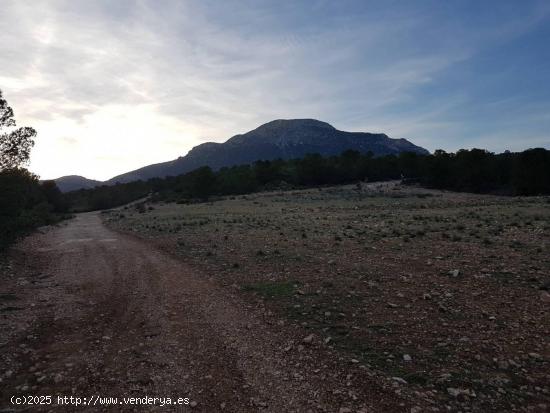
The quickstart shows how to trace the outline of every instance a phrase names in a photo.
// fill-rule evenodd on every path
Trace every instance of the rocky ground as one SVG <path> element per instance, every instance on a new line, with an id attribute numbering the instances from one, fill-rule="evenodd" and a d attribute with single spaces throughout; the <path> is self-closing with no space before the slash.
<path id="1" fill-rule="evenodd" d="M 209 203 L 186 205 L 147 204 L 139 210 L 133 207 L 103 214 L 109 227 L 145 240 L 186 263 L 242 302 L 248 313 L 262 315 L 264 322 L 288 336 L 288 345 L 282 349 L 290 356 L 306 347 L 322 359 L 336 360 L 330 369 L 344 383 L 350 380 L 350 409 L 361 409 L 360 402 L 368 399 L 373 377 L 381 386 L 384 401 L 396 397 L 394 405 L 374 411 L 475 411 L 479 412 L 542 411 L 550 410 L 550 296 L 548 291 L 550 276 L 550 198 L 511 198 L 432 191 L 389 183 L 236 196 Z M 322 374 L 323 362 L 304 365 L 303 373 Z"/>
<path id="2" fill-rule="evenodd" d="M 146 241 L 105 228 L 98 213 L 87 213 L 58 226 L 45 229 L 18 244 L 1 260 L 0 324 L 0 412 L 34 411 L 110 411 L 295 412 L 403 412 L 428 408 L 428 402 L 410 391 L 400 380 L 389 378 L 368 367 L 366 363 L 338 351 L 319 333 L 292 322 L 266 305 L 248 300 L 239 287 L 223 287 L 216 273 L 190 266 Z M 142 398 L 146 396 L 189 400 L 187 405 L 127 405 L 122 398 Z M 60 404 L 56 397 L 79 398 L 81 405 Z"/>

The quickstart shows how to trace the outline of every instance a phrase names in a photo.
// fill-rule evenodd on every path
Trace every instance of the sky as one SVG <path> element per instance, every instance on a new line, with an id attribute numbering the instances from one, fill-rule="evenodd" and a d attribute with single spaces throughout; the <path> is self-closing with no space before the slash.
<path id="1" fill-rule="evenodd" d="M 75 174 L 102 180 L 143 166 L 184 156 L 193 146 L 208 141 L 222 142 L 274 119 L 313 118 L 325 121 L 341 130 L 385 133 L 394 138 L 405 138 L 432 151 L 477 147 L 496 152 L 522 150 L 533 147 L 550 147 L 550 2 L 543 0 L 458 1 L 248 0 L 55 1 L 3 0 L 0 15 L 0 89 L 14 110 L 18 126 L 33 126 L 38 132 L 29 168 L 44 179 Z"/>

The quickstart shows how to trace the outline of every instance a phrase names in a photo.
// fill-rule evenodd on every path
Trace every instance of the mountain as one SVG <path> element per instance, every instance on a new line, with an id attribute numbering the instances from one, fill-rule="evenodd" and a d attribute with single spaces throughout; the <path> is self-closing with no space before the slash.
<path id="1" fill-rule="evenodd" d="M 340 131 L 327 123 L 312 119 L 295 119 L 293 120 L 274 120 L 244 134 L 235 135 L 224 143 L 209 142 L 194 147 L 186 156 L 167 162 L 150 165 L 115 177 L 105 183 L 109 184 L 122 183 L 138 180 L 145 180 L 155 177 L 173 176 L 185 173 L 205 165 L 215 169 L 227 166 L 251 163 L 258 160 L 289 159 L 300 158 L 309 153 L 318 153 L 324 156 L 337 155 L 348 149 L 356 150 L 364 153 L 370 151 L 376 156 L 409 152 L 428 154 L 427 150 L 415 145 L 404 139 L 393 139 L 384 134 Z"/>
<path id="2" fill-rule="evenodd" d="M 191 149 L 187 155 L 168 162 L 154 164 L 116 176 L 105 182 L 90 180 L 80 176 L 65 176 L 55 180 L 61 191 L 66 192 L 83 188 L 91 188 L 99 185 L 123 183 L 139 180 L 145 180 L 156 177 L 176 176 L 206 165 L 214 169 L 236 165 L 253 163 L 258 160 L 289 159 L 300 158 L 309 153 L 318 153 L 324 156 L 339 155 L 344 151 L 350 149 L 365 153 L 370 151 L 376 156 L 395 154 L 402 152 L 414 152 L 420 154 L 429 154 L 427 150 L 404 139 L 393 139 L 384 134 L 374 133 L 340 131 L 327 123 L 312 119 L 294 119 L 292 120 L 274 120 L 244 134 L 235 135 L 224 143 L 207 142 Z"/>
<path id="3" fill-rule="evenodd" d="M 71 175 L 69 176 L 65 176 L 55 179 L 57 185 L 61 192 L 67 192 L 80 189 L 88 189 L 103 184 L 102 182 L 88 179 L 84 177 L 75 175 Z"/>

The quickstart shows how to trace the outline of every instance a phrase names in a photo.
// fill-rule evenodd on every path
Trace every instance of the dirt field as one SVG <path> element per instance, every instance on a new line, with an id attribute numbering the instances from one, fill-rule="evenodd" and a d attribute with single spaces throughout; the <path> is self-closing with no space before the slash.
<path id="1" fill-rule="evenodd" d="M 392 183 L 249 195 L 196 205 L 147 205 L 143 213 L 133 206 L 103 214 L 89 213 L 27 238 L 0 261 L 0 411 L 88 411 L 375 412 L 474 411 L 479 412 L 548 411 L 550 404 L 549 336 L 550 208 L 549 198 L 503 198 L 446 193 L 407 188 Z M 14 406 L 9 403 L 12 395 L 46 395 L 119 397 L 117 407 L 96 406 Z M 191 404 L 182 406 L 130 406 L 120 403 L 120 397 L 188 397 Z"/>
<path id="2" fill-rule="evenodd" d="M 381 381 L 361 366 L 342 370 L 346 362 L 328 348 L 322 347 L 317 338 L 308 338 L 303 329 L 289 326 L 268 312 L 251 308 L 237 296 L 238 290 L 222 288 L 209 274 L 197 270 L 142 241 L 107 229 L 97 213 L 89 213 L 26 239 L 2 259 L 0 323 L 0 408 L 2 412 L 23 411 L 228 411 L 232 412 L 403 411 L 412 401 L 411 395 L 395 396 L 390 382 Z M 188 406 L 126 406 L 122 397 L 190 398 Z M 58 396 L 79 398 L 82 404 L 59 407 Z M 12 397 L 38 396 L 31 405 L 13 405 Z"/>
<path id="3" fill-rule="evenodd" d="M 548 292 L 550 277 L 550 200 L 546 198 L 505 198 L 430 191 L 388 183 L 240 196 L 210 203 L 187 205 L 151 205 L 143 214 L 131 208 L 105 215 L 108 226 L 146 238 L 163 250 L 178 257 L 258 311 L 273 316 L 273 324 L 289 324 L 296 329 L 295 343 L 311 333 L 322 351 L 334 351 L 341 359 L 335 371 L 355 377 L 357 370 L 375 376 L 377 382 L 391 383 L 392 392 L 405 398 L 405 411 L 547 411 L 550 407 L 550 297 Z M 357 394 L 371 385 L 354 381 Z"/>

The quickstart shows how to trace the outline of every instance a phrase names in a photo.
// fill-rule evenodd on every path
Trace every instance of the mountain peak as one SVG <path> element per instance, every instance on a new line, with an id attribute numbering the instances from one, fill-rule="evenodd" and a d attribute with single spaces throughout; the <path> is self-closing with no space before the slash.
<path id="1" fill-rule="evenodd" d="M 84 177 L 77 175 L 68 175 L 70 176 L 65 176 L 55 179 L 55 181 L 59 189 L 63 192 L 67 192 L 84 188 L 88 189 L 102 184 L 102 182 L 94 180 L 88 179 Z"/>
<path id="2" fill-rule="evenodd" d="M 246 142 L 267 142 L 275 144 L 279 146 L 292 141 L 299 141 L 305 137 L 310 137 L 327 135 L 339 132 L 333 126 L 325 122 L 313 119 L 277 119 L 264 124 L 246 133 L 233 136 L 228 142 L 230 145 L 240 145 Z"/>
<path id="3" fill-rule="evenodd" d="M 314 119 L 277 119 L 264 124 L 260 126 L 251 132 L 256 132 L 264 130 L 268 130 L 270 131 L 277 130 L 311 128 L 315 128 L 332 130 L 336 130 L 333 126 L 328 123 L 324 122 Z"/>

